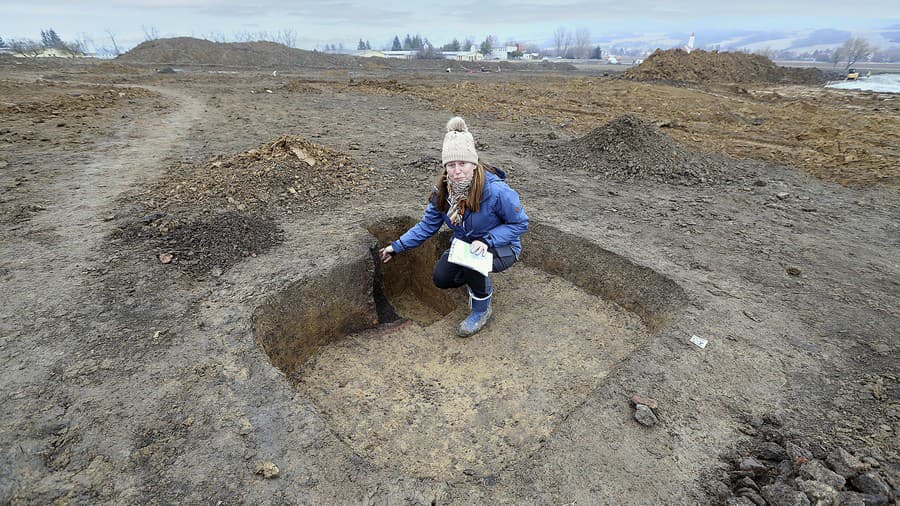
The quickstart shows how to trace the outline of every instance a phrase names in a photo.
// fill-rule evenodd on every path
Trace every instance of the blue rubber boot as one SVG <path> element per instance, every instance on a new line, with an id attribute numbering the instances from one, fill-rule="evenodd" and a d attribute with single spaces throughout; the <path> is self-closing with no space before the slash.
<path id="1" fill-rule="evenodd" d="M 459 324 L 458 333 L 459 337 L 468 337 L 480 331 L 488 321 L 492 315 L 491 303 L 492 293 L 483 298 L 475 298 L 470 289 L 469 297 L 471 308 L 471 312 L 467 318 Z"/>

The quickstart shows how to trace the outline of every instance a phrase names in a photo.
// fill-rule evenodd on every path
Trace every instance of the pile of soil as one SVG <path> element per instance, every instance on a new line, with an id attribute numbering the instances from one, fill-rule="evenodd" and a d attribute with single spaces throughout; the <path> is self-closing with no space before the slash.
<path id="1" fill-rule="evenodd" d="M 602 175 L 617 181 L 646 180 L 655 180 L 671 184 L 692 185 L 710 182 L 722 178 L 725 170 L 724 164 L 717 160 L 688 150 L 668 136 L 655 126 L 634 115 L 629 114 L 619 117 L 581 137 L 551 149 L 545 158 L 561 168 L 578 169 Z"/>
<path id="2" fill-rule="evenodd" d="M 147 63 L 177 65 L 215 65 L 245 67 L 290 67 L 294 66 L 313 67 L 336 67 L 341 68 L 353 66 L 355 58 L 347 56 L 328 54 L 292 48 L 278 43 L 265 41 L 232 43 L 223 43 L 187 37 L 160 39 L 143 42 L 126 53 L 117 57 L 117 61 L 129 63 Z"/>
<path id="3" fill-rule="evenodd" d="M 499 68 L 503 70 L 560 71 L 575 70 L 576 66 L 566 63 L 544 62 L 535 63 L 517 62 L 459 62 L 440 58 L 420 59 L 368 58 L 331 54 L 292 48 L 279 43 L 266 41 L 231 43 L 214 42 L 188 37 L 178 37 L 143 42 L 128 52 L 117 57 L 117 61 L 125 63 L 179 65 L 214 65 L 218 66 L 283 68 L 292 67 L 340 69 L 404 69 L 441 70 L 450 67 L 458 71 L 479 71 L 482 66 L 491 72 Z"/>
<path id="4" fill-rule="evenodd" d="M 117 238 L 136 243 L 149 243 L 161 263 L 170 264 L 195 276 L 202 276 L 208 273 L 218 276 L 243 259 L 264 252 L 284 239 L 283 231 L 278 228 L 274 220 L 268 216 L 228 211 L 177 226 L 169 233 L 162 233 L 159 227 L 147 226 L 163 217 L 162 213 L 148 215 L 140 222 L 131 223 L 116 234 Z"/>
<path id="5" fill-rule="evenodd" d="M 437 174 L 441 171 L 442 163 L 440 158 L 434 156 L 426 155 L 406 163 L 404 166 L 420 173 L 431 175 Z"/>
<path id="6" fill-rule="evenodd" d="M 726 52 L 695 50 L 689 53 L 680 49 L 662 50 L 658 49 L 641 64 L 628 70 L 623 74 L 623 78 L 638 80 L 657 80 L 704 83 L 772 83 L 821 84 L 826 81 L 826 77 L 820 70 L 813 68 L 804 69 L 779 67 L 765 56 L 735 52 Z"/>
<path id="7" fill-rule="evenodd" d="M 775 504 L 840 504 L 881 505 L 894 504 L 898 491 L 891 484 L 891 475 L 878 472 L 884 463 L 874 456 L 879 451 L 864 447 L 856 455 L 840 447 L 827 447 L 817 444 L 804 444 L 796 438 L 785 434 L 778 417 L 747 417 L 747 426 L 742 430 L 754 436 L 752 440 L 744 443 L 741 447 L 722 456 L 730 469 L 715 485 L 714 495 L 725 505 Z"/>
<path id="8" fill-rule="evenodd" d="M 279 88 L 279 89 L 287 92 L 296 93 L 321 94 L 323 90 L 321 88 L 311 85 L 308 81 L 301 79 L 291 79 Z"/>
<path id="9" fill-rule="evenodd" d="M 401 83 L 395 79 L 391 79 L 386 81 L 373 79 L 367 79 L 355 80 L 351 79 L 349 83 L 349 87 L 360 87 L 367 88 L 367 92 L 372 92 L 372 90 L 384 91 L 380 94 L 389 95 L 393 95 L 409 93 L 413 88 L 405 83 Z"/>
<path id="10" fill-rule="evenodd" d="M 225 158 L 215 157 L 202 166 L 182 164 L 172 169 L 167 176 L 148 186 L 138 197 L 142 205 L 120 228 L 113 238 L 136 244 L 142 249 L 149 247 L 159 255 L 173 255 L 159 258 L 192 274 L 201 275 L 217 267 L 223 271 L 244 257 L 260 252 L 281 240 L 279 231 L 270 217 L 275 212 L 290 213 L 310 208 L 320 208 L 332 204 L 335 198 L 346 198 L 364 185 L 371 170 L 358 167 L 349 155 L 308 141 L 300 137 L 286 135 L 256 148 Z"/>
<path id="11" fill-rule="evenodd" d="M 348 195 L 365 184 L 372 169 L 358 167 L 349 154 L 316 144 L 297 136 L 285 135 L 258 147 L 226 158 L 215 157 L 199 168 L 190 164 L 183 164 L 176 168 L 170 176 L 150 186 L 142 196 L 153 208 L 162 210 L 186 207 L 192 208 L 246 210 L 267 210 L 274 207 L 284 210 L 298 210 L 326 203 L 329 197 L 340 197 Z"/>

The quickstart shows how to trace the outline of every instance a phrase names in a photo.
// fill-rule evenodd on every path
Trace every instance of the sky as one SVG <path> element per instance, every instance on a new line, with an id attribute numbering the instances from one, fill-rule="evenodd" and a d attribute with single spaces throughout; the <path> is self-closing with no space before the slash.
<path id="1" fill-rule="evenodd" d="M 685 0 L 681 1 L 641 0 L 463 0 L 436 2 L 415 1 L 301 0 L 240 1 L 181 0 L 0 0 L 0 36 L 4 39 L 40 39 L 41 30 L 53 28 L 63 40 L 86 40 L 99 47 L 109 43 L 110 33 L 125 50 L 149 38 L 187 36 L 219 40 L 236 40 L 240 35 L 290 33 L 296 37 L 296 48 L 313 49 L 340 43 L 354 50 L 359 39 L 368 40 L 373 48 L 383 48 L 396 36 L 421 34 L 439 47 L 455 38 L 479 42 L 489 35 L 496 36 L 501 43 L 512 40 L 550 46 L 553 32 L 562 26 L 569 30 L 586 29 L 595 37 L 615 33 L 623 34 L 702 33 L 704 29 L 789 30 L 832 28 L 854 32 L 895 25 L 900 29 L 900 3 L 896 0 L 843 0 L 760 0 L 736 3 L 722 0 Z"/>

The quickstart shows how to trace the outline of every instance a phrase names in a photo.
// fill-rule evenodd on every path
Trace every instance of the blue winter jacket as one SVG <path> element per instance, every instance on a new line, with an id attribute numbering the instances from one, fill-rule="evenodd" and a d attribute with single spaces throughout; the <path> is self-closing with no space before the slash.
<path id="1" fill-rule="evenodd" d="M 397 240 L 391 243 L 396 253 L 417 247 L 440 230 L 442 224 L 446 224 L 453 232 L 455 238 L 468 242 L 479 240 L 494 248 L 501 254 L 510 251 L 518 258 L 522 249 L 520 237 L 528 228 L 528 219 L 517 193 L 504 182 L 505 172 L 495 168 L 498 174 L 485 170 L 485 183 L 479 211 L 473 212 L 467 208 L 462 221 L 459 225 L 451 224 L 449 217 L 436 206 L 434 200 L 430 201 L 420 222 L 407 231 Z"/>

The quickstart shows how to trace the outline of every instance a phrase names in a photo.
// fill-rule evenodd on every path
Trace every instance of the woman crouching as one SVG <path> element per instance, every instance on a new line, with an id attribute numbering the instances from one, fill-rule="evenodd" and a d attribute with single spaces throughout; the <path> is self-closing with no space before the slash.
<path id="1" fill-rule="evenodd" d="M 493 255 L 491 272 L 501 272 L 509 268 L 518 260 L 522 249 L 520 237 L 528 228 L 528 219 L 517 193 L 505 183 L 505 173 L 498 168 L 485 165 L 479 161 L 473 137 L 462 118 L 454 117 L 447 123 L 442 152 L 442 170 L 431 193 L 423 218 L 398 239 L 379 251 L 382 261 L 387 263 L 393 255 L 418 246 L 431 237 L 445 224 L 453 231 L 453 239 L 470 243 L 471 254 L 482 255 L 488 252 Z M 434 270 L 433 279 L 435 285 L 443 290 L 467 285 L 472 311 L 459 326 L 458 334 L 463 337 L 471 336 L 482 329 L 492 315 L 491 303 L 493 287 L 490 277 L 475 270 L 449 261 L 450 249 L 443 253 Z"/>

